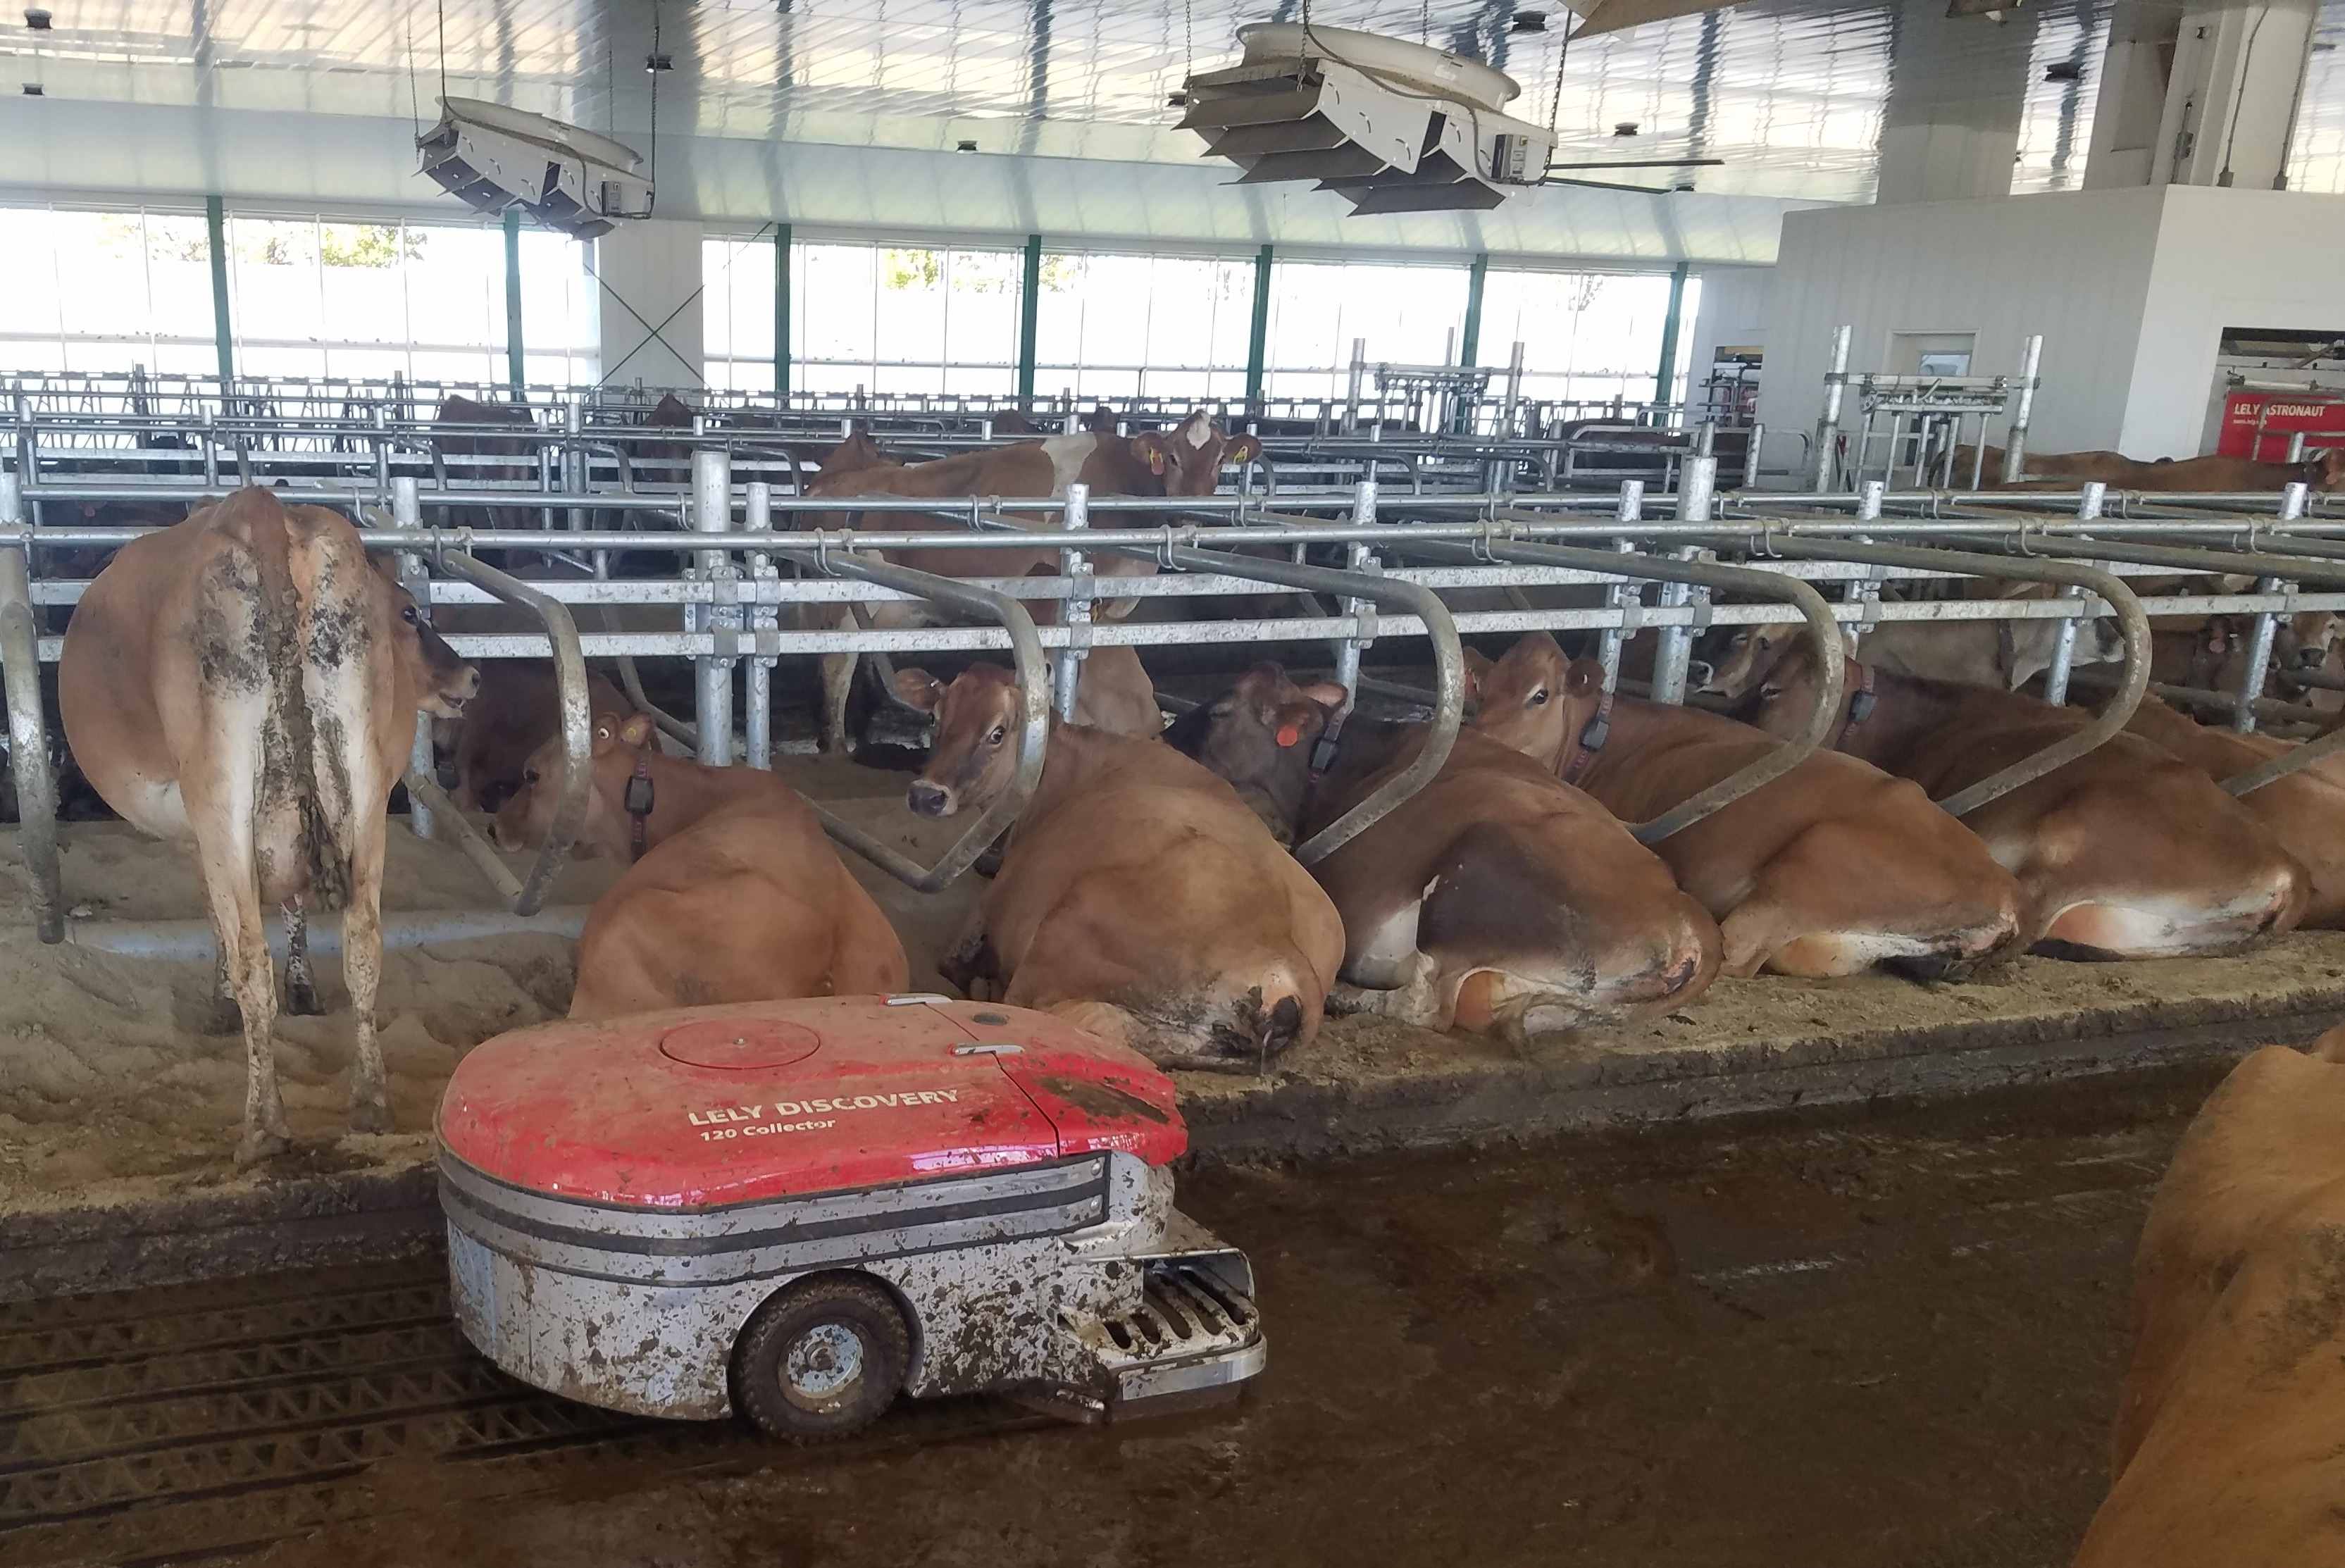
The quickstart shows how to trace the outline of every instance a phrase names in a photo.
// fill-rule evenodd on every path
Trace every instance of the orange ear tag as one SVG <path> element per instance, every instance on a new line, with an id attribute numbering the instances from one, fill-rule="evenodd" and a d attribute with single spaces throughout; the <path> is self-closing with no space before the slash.
<path id="1" fill-rule="evenodd" d="M 1283 748 L 1290 748 L 1299 742 L 1301 732 L 1299 724 L 1290 722 L 1279 728 L 1275 737 L 1277 745 Z"/>

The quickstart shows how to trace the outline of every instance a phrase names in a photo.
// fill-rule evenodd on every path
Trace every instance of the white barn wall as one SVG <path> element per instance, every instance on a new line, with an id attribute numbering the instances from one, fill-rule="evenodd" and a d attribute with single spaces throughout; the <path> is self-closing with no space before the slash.
<path id="1" fill-rule="evenodd" d="M 1692 341 L 1691 375 L 1696 387 L 1706 375 L 1719 345 L 1763 345 L 1767 340 L 1767 327 L 1775 274 L 1775 269 L 1738 267 L 1698 269 L 1701 288 Z"/>
<path id="2" fill-rule="evenodd" d="M 2175 186 L 2167 188 L 2148 296 L 2126 407 L 2120 451 L 2139 458 L 2186 457 L 2213 449 L 2220 399 L 2215 382 L 2221 331 L 2230 327 L 2299 327 L 2345 332 L 2345 197 L 2226 188 Z"/>
<path id="3" fill-rule="evenodd" d="M 1884 370 L 1892 334 L 1903 331 L 1975 332 L 1978 373 L 2016 372 L 2025 336 L 2039 332 L 2046 339 L 2031 444 L 2041 451 L 2117 445 L 2147 294 L 2163 193 L 2143 188 L 1804 211 L 1786 215 L 1776 270 L 1759 416 L 1770 430 L 1764 462 L 1772 468 L 1798 465 L 1819 415 L 1832 331 L 1852 324 L 1851 371 Z"/>

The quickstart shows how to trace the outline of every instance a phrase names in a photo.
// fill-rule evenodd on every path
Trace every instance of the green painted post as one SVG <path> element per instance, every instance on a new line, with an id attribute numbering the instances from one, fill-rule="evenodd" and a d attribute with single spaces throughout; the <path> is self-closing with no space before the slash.
<path id="1" fill-rule="evenodd" d="M 525 370 L 523 326 L 523 289 L 520 259 L 520 210 L 509 206 L 503 215 L 506 284 L 506 318 L 508 373 L 513 402 L 523 402 L 525 395 Z"/>
<path id="2" fill-rule="evenodd" d="M 1266 346 L 1274 257 L 1274 247 L 1264 243 L 1256 256 L 1245 397 L 1250 409 L 1259 412 L 1262 405 L 1266 366 Z"/>
<path id="3" fill-rule="evenodd" d="M 777 278 L 775 294 L 776 324 L 774 355 L 777 402 L 787 399 L 790 391 L 790 307 L 791 229 L 787 224 L 776 224 L 775 239 Z"/>
<path id="4" fill-rule="evenodd" d="M 1672 270 L 1669 302 L 1662 337 L 1660 364 L 1657 371 L 1654 402 L 1666 404 L 1670 402 L 1674 388 L 1684 289 L 1690 270 L 1689 263 L 1681 261 Z"/>
<path id="5" fill-rule="evenodd" d="M 1478 348 L 1486 283 L 1490 258 L 1487 252 L 1477 254 L 1469 269 L 1469 285 L 1460 345 L 1459 362 L 1461 366 L 1473 366 L 1478 363 Z"/>
<path id="6" fill-rule="evenodd" d="M 233 339 L 223 199 L 216 195 L 206 198 L 209 258 L 213 292 L 218 372 L 224 397 L 231 392 L 233 378 Z"/>
<path id="7" fill-rule="evenodd" d="M 1039 296 L 1041 289 L 1042 239 L 1039 234 L 1028 235 L 1024 249 L 1024 266 L 1021 296 L 1018 376 L 1018 396 L 1020 407 L 1030 409 L 1033 401 L 1038 350 Z"/>

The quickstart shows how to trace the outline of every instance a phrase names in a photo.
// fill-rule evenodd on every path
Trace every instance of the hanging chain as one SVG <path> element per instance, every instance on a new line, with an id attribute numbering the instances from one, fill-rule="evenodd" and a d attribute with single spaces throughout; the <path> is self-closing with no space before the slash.
<path id="1" fill-rule="evenodd" d="M 1569 35 L 1568 30 L 1558 37 L 1554 55 L 1555 64 L 1547 127 L 1550 134 L 1550 142 L 1557 135 Z"/>

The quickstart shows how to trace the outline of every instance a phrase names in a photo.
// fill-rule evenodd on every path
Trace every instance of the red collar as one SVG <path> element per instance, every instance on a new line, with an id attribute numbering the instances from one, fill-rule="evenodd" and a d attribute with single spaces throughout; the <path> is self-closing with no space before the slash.
<path id="1" fill-rule="evenodd" d="M 650 753 L 647 749 L 640 754 L 623 795 L 623 806 L 630 820 L 631 860 L 640 860 L 646 849 L 647 820 L 654 808 L 655 790 L 648 766 Z"/>
<path id="2" fill-rule="evenodd" d="M 1860 665 L 1862 679 L 1858 689 L 1850 701 L 1847 719 L 1832 748 L 1836 750 L 1844 749 L 1858 728 L 1870 718 L 1877 704 L 1874 689 L 1875 672 L 1872 667 Z"/>
<path id="3" fill-rule="evenodd" d="M 1608 689 L 1603 692 L 1594 714 L 1589 721 L 1579 733 L 1560 774 L 1562 782 L 1576 785 L 1609 739 L 1610 716 L 1614 703 L 1614 693 Z"/>

